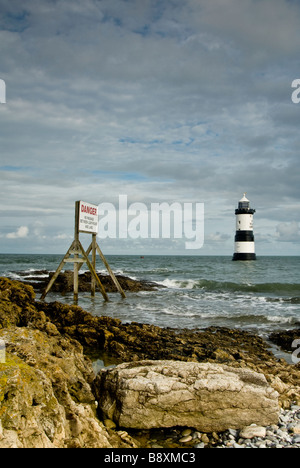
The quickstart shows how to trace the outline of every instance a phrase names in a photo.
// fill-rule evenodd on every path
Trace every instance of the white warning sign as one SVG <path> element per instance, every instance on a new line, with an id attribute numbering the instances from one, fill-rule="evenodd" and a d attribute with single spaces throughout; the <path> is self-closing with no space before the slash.
<path id="1" fill-rule="evenodd" d="M 89 233 L 96 234 L 98 233 L 98 206 L 88 203 L 81 201 L 79 203 L 79 232 Z"/>

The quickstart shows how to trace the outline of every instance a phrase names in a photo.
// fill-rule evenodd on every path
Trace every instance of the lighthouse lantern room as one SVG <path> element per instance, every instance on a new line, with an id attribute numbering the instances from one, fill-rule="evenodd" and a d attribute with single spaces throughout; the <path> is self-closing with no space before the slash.
<path id="1" fill-rule="evenodd" d="M 250 208 L 250 203 L 246 196 L 246 192 L 238 204 L 238 209 L 235 210 L 236 220 L 235 250 L 234 252 L 233 259 L 234 261 L 239 260 L 256 260 L 255 247 L 254 237 L 253 230 L 253 216 L 255 212 L 255 209 Z"/>

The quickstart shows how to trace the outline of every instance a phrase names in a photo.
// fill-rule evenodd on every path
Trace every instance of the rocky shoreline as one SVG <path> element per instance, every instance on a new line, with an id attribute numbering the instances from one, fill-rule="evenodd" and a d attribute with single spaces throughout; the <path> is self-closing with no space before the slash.
<path id="1" fill-rule="evenodd" d="M 0 277 L 0 340 L 5 343 L 5 360 L 0 363 L 0 447 L 80 447 L 131 448 L 160 446 L 165 447 L 236 447 L 242 443 L 258 446 L 260 442 L 257 435 L 252 439 L 243 439 L 238 428 L 219 433 L 203 433 L 192 428 L 180 428 L 141 430 L 116 427 L 114 422 L 109 422 L 101 416 L 93 387 L 95 379 L 92 362 L 98 359 L 112 363 L 137 363 L 145 360 L 205 363 L 250 371 L 263 375 L 271 389 L 278 393 L 278 401 L 280 406 L 279 423 L 265 428 L 266 436 L 260 445 L 273 446 L 300 446 L 298 442 L 300 393 L 300 365 L 289 364 L 283 359 L 277 359 L 270 350 L 268 344 L 258 336 L 239 330 L 213 327 L 203 330 L 176 330 L 138 323 L 123 324 L 120 320 L 104 317 L 95 317 L 77 306 L 41 302 L 37 301 L 32 286 Z M 285 332 L 284 341 L 289 351 L 297 333 L 292 331 L 289 339 Z M 272 341 L 279 343 L 280 335 L 275 333 Z"/>

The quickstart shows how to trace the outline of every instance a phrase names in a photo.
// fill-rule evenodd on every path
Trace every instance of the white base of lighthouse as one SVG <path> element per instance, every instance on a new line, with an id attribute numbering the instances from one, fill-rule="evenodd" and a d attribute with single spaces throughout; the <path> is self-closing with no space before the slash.
<path id="1" fill-rule="evenodd" d="M 255 212 L 255 210 L 250 208 L 250 203 L 244 194 L 243 198 L 239 202 L 238 208 L 235 212 L 236 216 L 236 225 L 235 246 L 233 258 L 234 261 L 239 260 L 256 260 L 255 247 L 254 237 L 253 230 L 253 215 Z"/>

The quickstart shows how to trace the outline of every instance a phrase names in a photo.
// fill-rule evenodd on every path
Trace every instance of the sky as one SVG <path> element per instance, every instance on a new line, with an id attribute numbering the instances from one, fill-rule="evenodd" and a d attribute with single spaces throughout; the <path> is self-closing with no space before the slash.
<path id="1" fill-rule="evenodd" d="M 128 206 L 139 202 L 150 209 L 152 203 L 204 204 L 204 242 L 200 249 L 187 251 L 185 247 L 186 238 L 131 238 L 98 238 L 99 244 L 105 254 L 143 254 L 233 255 L 236 207 L 245 192 L 256 212 L 253 220 L 257 255 L 300 255 L 300 103 L 292 101 L 292 82 L 300 78 L 300 0 L 0 0 L 0 78 L 6 85 L 6 102 L 0 104 L 0 253 L 66 253 L 74 237 L 74 209 L 76 199 L 96 204 L 111 203 L 119 214 L 119 196 L 127 196 Z M 86 233 L 81 239 L 86 246 L 91 240 Z"/>

